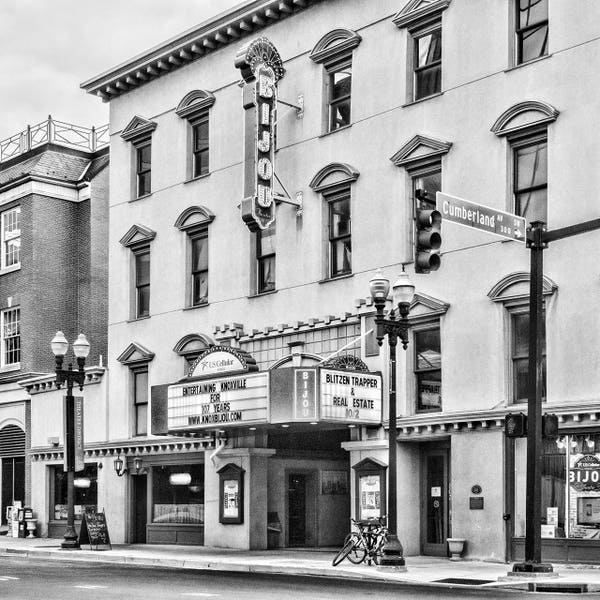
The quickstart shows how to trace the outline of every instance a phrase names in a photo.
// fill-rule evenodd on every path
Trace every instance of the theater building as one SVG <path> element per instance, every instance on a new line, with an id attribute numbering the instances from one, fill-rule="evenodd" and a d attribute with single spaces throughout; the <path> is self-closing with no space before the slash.
<path id="1" fill-rule="evenodd" d="M 106 482 L 114 499 L 105 507 L 115 541 L 190 543 L 243 548 L 338 545 L 349 529 L 348 516 L 371 518 L 386 512 L 388 359 L 387 341 L 380 350 L 373 336 L 374 309 L 368 283 L 379 267 L 393 283 L 404 265 L 416 287 L 407 352 L 398 350 L 398 383 L 398 533 L 407 554 L 447 555 L 447 537 L 465 537 L 468 557 L 495 560 L 518 559 L 523 554 L 525 457 L 524 440 L 506 441 L 503 421 L 508 412 L 526 412 L 529 252 L 520 238 L 492 235 L 473 214 L 461 224 L 448 208 L 442 223 L 441 267 L 428 273 L 415 267 L 415 218 L 440 192 L 558 228 L 597 217 L 598 169 L 598 151 L 590 136 L 599 101 L 594 81 L 598 56 L 598 8 L 590 3 L 576 12 L 567 2 L 492 1 L 428 0 L 361 2 L 357 0 L 255 0 L 220 15 L 82 84 L 83 89 L 110 103 L 109 370 L 107 441 L 124 463 L 118 475 L 111 466 Z M 599 323 L 593 310 L 599 295 L 594 247 L 598 234 L 594 231 L 550 244 L 544 266 L 546 410 L 560 416 L 560 437 L 544 444 L 544 552 L 549 560 L 597 561 L 600 492 L 597 448 L 600 378 L 596 357 Z"/>

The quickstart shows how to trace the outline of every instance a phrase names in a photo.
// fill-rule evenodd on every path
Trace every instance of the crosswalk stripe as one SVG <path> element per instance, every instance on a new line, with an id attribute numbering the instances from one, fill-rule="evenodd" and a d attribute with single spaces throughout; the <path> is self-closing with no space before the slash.
<path id="1" fill-rule="evenodd" d="M 221 595 L 221 594 L 208 593 L 200 592 L 188 592 L 186 593 L 182 593 L 183 596 L 204 597 L 217 597 Z"/>
<path id="2" fill-rule="evenodd" d="M 85 589 L 104 589 L 108 587 L 109 586 L 99 585 L 75 585 L 74 588 Z"/>
<path id="3" fill-rule="evenodd" d="M 1 576 L 0 579 L 0 581 L 7 581 L 14 580 L 18 580 L 21 578 L 9 576 Z"/>

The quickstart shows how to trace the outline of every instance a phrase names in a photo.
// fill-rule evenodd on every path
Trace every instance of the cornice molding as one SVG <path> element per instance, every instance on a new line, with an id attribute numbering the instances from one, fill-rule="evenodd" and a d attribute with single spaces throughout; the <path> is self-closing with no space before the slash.
<path id="1" fill-rule="evenodd" d="M 529 285 L 530 281 L 530 276 L 529 272 L 514 272 L 504 277 L 493 286 L 487 294 L 490 299 L 495 302 L 506 302 L 517 299 L 525 299 L 529 297 L 529 290 L 517 293 L 509 293 L 510 288 L 523 284 Z M 544 275 L 543 278 L 543 288 L 542 292 L 544 296 L 551 296 L 557 291 L 558 285 L 551 279 Z"/>
<path id="2" fill-rule="evenodd" d="M 56 384 L 56 374 L 46 374 L 25 379 L 18 382 L 18 385 L 25 389 L 31 396 L 39 393 L 48 392 L 60 389 Z M 85 386 L 100 383 L 101 380 L 106 370 L 104 367 L 94 366 L 85 369 Z"/>
<path id="3" fill-rule="evenodd" d="M 256 35 L 270 25 L 291 16 L 316 4 L 320 0 L 254 0 L 228 11 L 168 40 L 136 57 L 82 83 L 80 87 L 106 101 L 138 88 L 165 74 L 183 67 L 196 60 L 227 46 L 240 43 L 241 39 L 251 35 Z"/>
<path id="4" fill-rule="evenodd" d="M 152 361 L 155 355 L 155 354 L 140 344 L 132 341 L 127 347 L 116 359 L 116 360 L 122 364 L 130 367 L 132 366 L 146 364 Z"/>
<path id="5" fill-rule="evenodd" d="M 330 63 L 348 55 L 359 45 L 362 40 L 361 36 L 353 30 L 343 28 L 339 28 L 329 32 L 322 37 L 314 47 L 309 56 L 310 59 L 319 64 L 326 63 Z"/>
<path id="6" fill-rule="evenodd" d="M 216 344 L 214 340 L 208 336 L 203 334 L 192 333 L 184 336 L 177 342 L 173 348 L 173 352 L 181 356 L 183 356 L 191 352 L 193 352 L 189 350 L 186 351 L 186 346 L 192 342 L 199 342 L 205 347 L 201 348 L 195 348 L 193 351 L 199 353 Z"/>

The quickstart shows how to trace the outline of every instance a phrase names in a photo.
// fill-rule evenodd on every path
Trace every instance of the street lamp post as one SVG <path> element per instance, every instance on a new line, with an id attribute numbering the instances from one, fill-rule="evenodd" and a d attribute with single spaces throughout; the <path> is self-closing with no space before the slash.
<path id="1" fill-rule="evenodd" d="M 74 485 L 75 463 L 75 400 L 73 394 L 73 383 L 77 384 L 82 391 L 85 379 L 85 360 L 89 353 L 90 345 L 85 336 L 81 333 L 73 344 L 73 351 L 77 360 L 78 370 L 73 370 L 71 362 L 67 369 L 63 369 L 63 360 L 69 345 L 62 331 L 58 331 L 51 342 L 51 347 L 55 356 L 56 366 L 55 370 L 57 387 L 60 388 L 62 384 L 66 384 L 64 448 L 65 456 L 65 468 L 67 472 L 67 526 L 61 546 L 64 550 L 79 549 L 79 544 L 74 525 Z"/>
<path id="2" fill-rule="evenodd" d="M 384 310 L 390 287 L 390 283 L 379 269 L 369 283 L 371 295 L 376 309 L 375 321 L 377 342 L 381 347 L 384 338 L 387 334 L 389 347 L 389 391 L 388 414 L 389 427 L 388 444 L 388 490 L 387 507 L 388 531 L 382 551 L 383 555 L 380 562 L 380 566 L 397 567 L 403 567 L 405 563 L 402 546 L 397 535 L 397 468 L 396 379 L 396 349 L 399 338 L 405 351 L 408 344 L 408 316 L 414 295 L 415 287 L 403 270 L 393 287 L 393 302 L 397 306 L 398 316 L 393 308 L 385 315 Z"/>

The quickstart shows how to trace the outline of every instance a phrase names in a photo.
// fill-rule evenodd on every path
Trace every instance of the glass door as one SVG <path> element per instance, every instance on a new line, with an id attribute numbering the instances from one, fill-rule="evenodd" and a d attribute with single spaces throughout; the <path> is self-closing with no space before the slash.
<path id="1" fill-rule="evenodd" d="M 423 452 L 422 463 L 421 520 L 421 551 L 422 555 L 447 556 L 447 545 L 446 540 L 448 536 L 449 523 L 448 463 L 449 453 L 448 449 L 441 449 L 437 446 L 435 450 L 425 448 Z"/>

